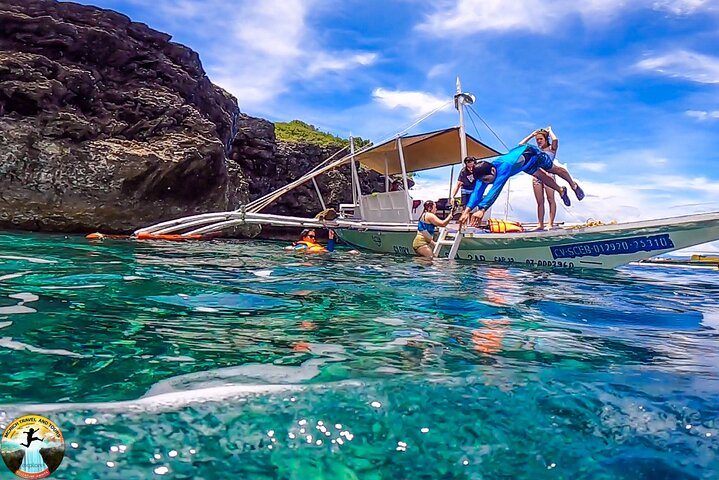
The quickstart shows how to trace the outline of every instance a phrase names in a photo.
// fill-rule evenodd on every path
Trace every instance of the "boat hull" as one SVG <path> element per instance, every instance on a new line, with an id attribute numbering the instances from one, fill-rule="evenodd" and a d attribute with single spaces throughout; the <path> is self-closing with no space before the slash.
<path id="1" fill-rule="evenodd" d="M 505 234 L 469 233 L 462 239 L 456 258 L 481 263 L 518 265 L 519 266 L 570 269 L 609 269 L 655 256 L 712 241 L 719 240 L 719 213 L 714 213 L 622 224 L 593 226 L 540 232 L 529 232 Z M 340 229 L 336 232 L 342 240 L 358 248 L 378 252 L 405 255 L 415 255 L 412 244 L 416 231 L 384 231 L 380 229 L 357 230 L 353 229 Z M 440 256 L 447 256 L 448 248 L 444 248 Z"/>

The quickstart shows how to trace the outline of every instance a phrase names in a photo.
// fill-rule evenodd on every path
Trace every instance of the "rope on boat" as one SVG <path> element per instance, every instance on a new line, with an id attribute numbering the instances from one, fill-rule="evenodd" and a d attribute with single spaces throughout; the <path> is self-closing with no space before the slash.
<path id="1" fill-rule="evenodd" d="M 280 217 L 258 213 L 264 208 L 286 193 L 324 173 L 351 161 L 355 156 L 373 148 L 374 144 L 369 144 L 352 154 L 346 154 L 340 158 L 333 161 L 339 154 L 346 150 L 349 146 L 344 147 L 334 153 L 294 181 L 247 204 L 243 204 L 233 211 L 202 214 L 185 217 L 160 223 L 139 229 L 134 232 L 134 236 L 163 235 L 168 235 L 174 232 L 181 232 L 191 227 L 197 228 L 179 234 L 184 236 L 195 235 L 202 235 L 234 226 L 251 223 L 305 227 L 321 227 L 327 224 L 316 219 L 306 219 L 298 217 Z M 454 100 L 450 100 L 421 117 L 409 126 L 398 133 L 388 137 L 379 143 L 384 143 L 394 138 L 399 138 L 417 125 L 436 113 L 451 104 Z M 339 222 L 346 223 L 353 228 L 365 229 L 372 228 L 372 224 L 366 224 L 362 222 Z M 389 229 L 407 230 L 407 225 L 399 224 Z"/>
<path id="2" fill-rule="evenodd" d="M 477 133 L 479 133 L 478 129 L 471 115 L 472 113 L 478 117 L 478 118 L 503 146 L 507 150 L 509 150 L 508 146 L 480 115 L 473 109 L 471 105 L 468 105 L 469 117 L 473 124 Z M 511 182 L 509 178 L 505 186 L 506 190 L 505 213 L 505 222 L 508 218 L 509 212 L 511 208 L 510 202 Z"/>

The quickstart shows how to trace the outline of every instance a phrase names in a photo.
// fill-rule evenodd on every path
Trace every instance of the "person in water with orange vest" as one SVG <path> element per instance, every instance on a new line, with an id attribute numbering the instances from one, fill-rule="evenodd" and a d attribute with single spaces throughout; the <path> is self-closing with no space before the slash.
<path id="1" fill-rule="evenodd" d="M 316 231 L 313 229 L 303 229 L 300 235 L 300 240 L 285 248 L 287 250 L 292 250 L 304 253 L 326 253 L 334 251 L 335 243 L 334 230 L 329 230 L 329 240 L 327 246 L 327 248 L 316 242 Z"/>

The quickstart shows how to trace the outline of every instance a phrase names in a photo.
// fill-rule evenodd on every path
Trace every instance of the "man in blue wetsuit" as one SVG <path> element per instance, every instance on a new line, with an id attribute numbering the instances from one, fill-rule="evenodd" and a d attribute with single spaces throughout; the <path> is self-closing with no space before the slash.
<path id="1" fill-rule="evenodd" d="M 494 159 L 490 162 L 481 160 L 474 168 L 474 178 L 478 180 L 473 192 L 459 220 L 460 225 L 465 225 L 471 216 L 470 226 L 479 226 L 487 209 L 496 201 L 509 178 L 521 172 L 532 175 L 541 180 L 543 184 L 559 192 L 562 199 L 568 207 L 571 203 L 568 196 L 566 187 L 560 187 L 552 177 L 547 174 L 544 170 L 551 170 L 553 166 L 553 161 L 551 157 L 532 145 L 519 145 L 505 154 Z M 484 193 L 489 184 L 493 185 L 485 197 Z M 471 211 L 476 207 L 480 208 L 473 215 Z"/>

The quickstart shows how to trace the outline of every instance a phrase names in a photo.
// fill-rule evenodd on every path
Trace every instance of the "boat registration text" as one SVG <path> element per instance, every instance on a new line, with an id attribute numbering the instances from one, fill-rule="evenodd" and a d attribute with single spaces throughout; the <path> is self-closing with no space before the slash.
<path id="1" fill-rule="evenodd" d="M 554 259 L 560 259 L 590 256 L 632 254 L 641 251 L 648 251 L 670 249 L 675 247 L 668 234 L 661 234 L 661 235 L 634 237 L 622 239 L 581 243 L 550 247 L 551 252 Z"/>

